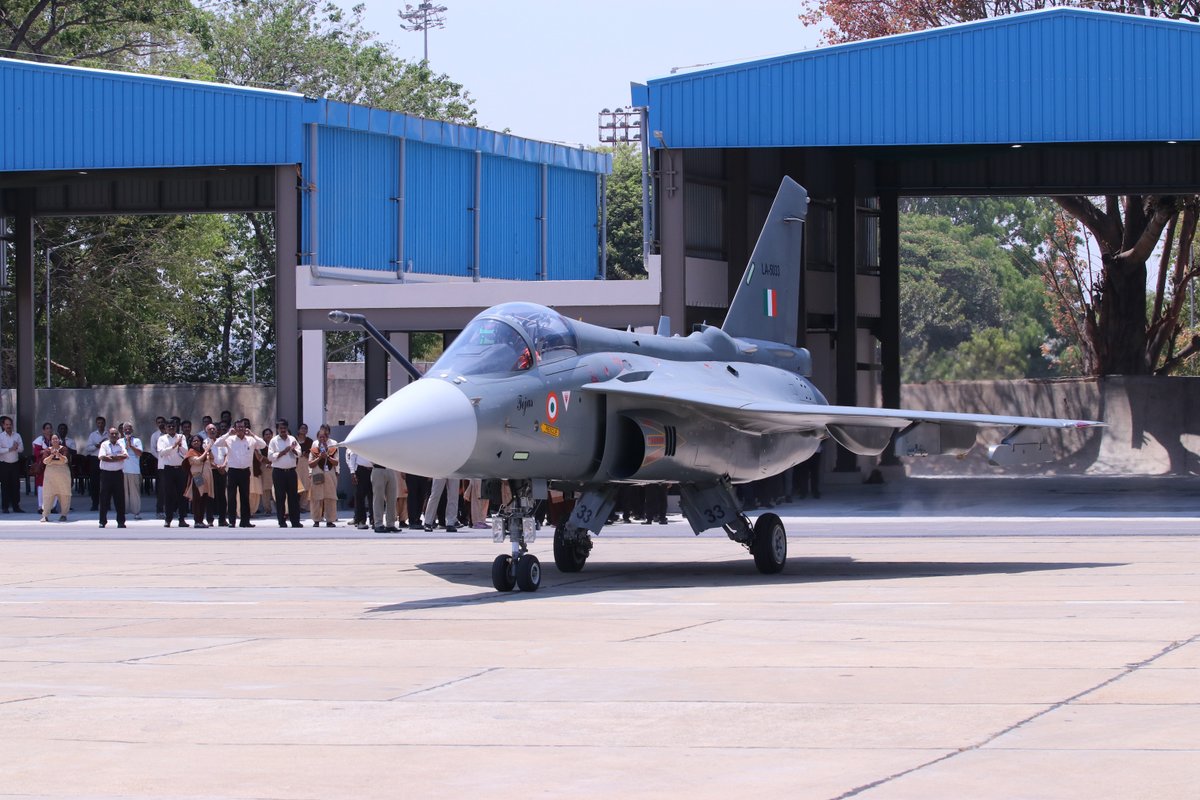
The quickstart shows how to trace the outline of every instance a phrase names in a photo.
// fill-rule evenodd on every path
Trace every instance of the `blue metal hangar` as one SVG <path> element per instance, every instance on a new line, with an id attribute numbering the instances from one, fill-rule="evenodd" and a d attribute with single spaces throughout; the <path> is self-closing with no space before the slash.
<path id="1" fill-rule="evenodd" d="M 484 307 L 510 299 L 536 299 L 603 323 L 654 322 L 659 297 L 603 281 L 603 191 L 610 155 L 291 93 L 0 59 L 0 234 L 15 244 L 6 287 L 16 294 L 18 428 L 34 429 L 34 219 L 43 216 L 272 212 L 276 215 L 275 307 L 278 410 L 285 418 L 319 420 L 323 414 L 327 313 L 334 307 L 363 310 L 385 331 L 455 330 Z"/>
<path id="2" fill-rule="evenodd" d="M 1200 193 L 1200 99 L 1190 83 L 1200 59 L 1200 25 L 1119 14 L 1060 8 L 826 48 L 657 79 L 633 87 L 633 106 L 643 108 L 655 173 L 654 237 L 661 257 L 663 313 L 687 324 L 721 321 L 783 174 L 806 186 L 810 194 L 798 341 L 812 349 L 817 382 L 837 405 L 870 403 L 880 389 L 883 406 L 900 405 L 898 234 L 899 196 Z M 854 469 L 853 455 L 841 451 L 837 468 Z"/>

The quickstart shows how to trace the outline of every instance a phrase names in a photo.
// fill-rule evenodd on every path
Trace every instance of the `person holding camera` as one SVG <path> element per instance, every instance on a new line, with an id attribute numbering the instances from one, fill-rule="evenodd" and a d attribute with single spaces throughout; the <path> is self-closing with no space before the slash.
<path id="1" fill-rule="evenodd" d="M 318 435 L 310 450 L 308 463 L 311 471 L 310 508 L 314 527 L 318 527 L 323 519 L 327 527 L 334 527 L 337 519 L 337 479 L 339 463 L 337 442 L 330 439 L 330 427 L 323 423 L 318 430 Z"/>

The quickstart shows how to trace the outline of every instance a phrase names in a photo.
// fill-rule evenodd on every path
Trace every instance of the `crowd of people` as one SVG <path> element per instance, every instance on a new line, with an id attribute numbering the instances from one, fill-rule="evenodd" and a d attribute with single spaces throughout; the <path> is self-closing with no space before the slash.
<path id="1" fill-rule="evenodd" d="M 36 484 L 37 510 L 42 522 L 69 520 L 74 482 L 84 480 L 101 528 L 106 527 L 113 511 L 117 528 L 125 528 L 128 517 L 142 519 L 143 493 L 153 486 L 156 516 L 168 527 L 255 527 L 255 515 L 274 515 L 279 526 L 300 528 L 302 515 L 308 514 L 313 526 L 337 527 L 338 519 L 337 477 L 345 464 L 354 493 L 352 526 L 382 533 L 398 532 L 402 529 L 455 532 L 460 527 L 489 528 L 488 511 L 508 504 L 512 493 L 507 481 L 455 480 L 406 474 L 376 465 L 330 438 L 331 427 L 321 424 L 314 440 L 304 423 L 293 434 L 284 418 L 256 433 L 250 418 L 233 419 L 230 411 L 223 411 L 217 420 L 205 415 L 195 432 L 191 420 L 159 415 L 145 444 L 129 421 L 109 426 L 105 417 L 98 415 L 81 451 L 65 423 L 45 423 L 28 451 L 10 416 L 0 416 L 0 508 L 5 513 L 22 513 L 19 484 L 27 472 Z M 791 500 L 793 495 L 819 497 L 820 454 L 796 468 L 796 476 L 778 476 L 738 487 L 746 510 Z M 667 523 L 667 486 L 623 486 L 609 522 Z M 569 511 L 571 498 L 552 491 L 550 500 L 538 505 L 539 524 L 563 502 Z"/>
<path id="2" fill-rule="evenodd" d="M 304 423 L 292 435 L 287 419 L 256 433 L 250 418 L 233 419 L 231 411 L 223 411 L 216 420 L 206 414 L 194 431 L 192 420 L 159 415 L 148 439 L 139 438 L 132 421 L 111 425 L 100 415 L 81 447 L 65 425 L 46 422 L 28 449 L 9 416 L 0 416 L 0 499 L 4 513 L 22 513 L 20 481 L 28 475 L 36 487 L 37 511 L 42 521 L 69 521 L 74 485 L 84 483 L 101 528 L 107 527 L 111 515 L 117 528 L 125 528 L 128 518 L 142 520 L 144 495 L 153 493 L 156 517 L 167 527 L 255 527 L 254 517 L 275 515 L 278 526 L 300 528 L 306 514 L 314 527 L 338 525 L 338 476 L 345 464 L 354 492 L 353 526 L 385 533 L 408 529 L 457 531 L 459 527 L 489 528 L 488 508 L 498 508 L 503 499 L 499 482 L 460 481 L 409 475 L 376 465 L 333 441 L 329 425 L 320 425 L 313 439 Z"/>

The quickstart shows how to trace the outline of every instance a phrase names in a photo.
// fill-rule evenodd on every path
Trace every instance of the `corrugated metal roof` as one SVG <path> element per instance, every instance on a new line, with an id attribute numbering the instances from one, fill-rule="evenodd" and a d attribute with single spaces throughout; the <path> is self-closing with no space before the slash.
<path id="1" fill-rule="evenodd" d="M 649 81 L 646 92 L 635 85 L 633 95 L 648 100 L 650 130 L 660 131 L 670 148 L 936 145 L 1023 143 L 1200 140 L 1200 101 L 1187 80 L 1200 62 L 1200 24 L 1078 9 L 1056 8 L 826 48 Z"/>
<path id="2" fill-rule="evenodd" d="M 0 118 L 0 171 L 23 171 L 119 168 L 260 165 L 298 163 L 303 158 L 304 123 L 316 123 L 483 153 L 512 159 L 597 173 L 611 172 L 611 156 L 562 145 L 531 140 L 470 126 L 443 122 L 358 105 L 304 97 L 295 93 L 0 58 L 0 97 L 5 102 Z M 80 125 L 86 125 L 89 136 L 78 136 Z"/>
<path id="3" fill-rule="evenodd" d="M 0 171 L 83 170 L 87 169 L 261 165 L 299 162 L 301 157 L 301 96 L 289 93 L 6 59 L 0 59 Z"/>
<path id="4" fill-rule="evenodd" d="M 595 217 L 597 174 L 611 172 L 611 156 L 466 126 L 284 92 L 5 59 L 0 60 L 0 172 L 91 171 L 160 168 L 301 166 L 305 187 L 302 226 L 305 263 L 391 273 L 407 269 L 426 274 L 534 279 L 544 274 L 545 249 L 554 251 L 552 277 L 594 277 L 597 252 L 593 222 L 586 231 L 575 219 Z M 127 176 L 75 186 L 60 182 L 40 189 L 54 213 L 117 211 L 139 178 Z M 154 188 L 154 211 L 241 209 L 247 202 L 221 202 L 204 182 L 169 182 L 161 178 Z M 258 175 L 244 176 L 250 196 L 256 198 Z M 543 187 L 542 170 L 551 170 L 556 176 Z M 581 181 L 561 181 L 559 172 L 581 177 Z M 557 211 L 547 219 L 545 205 L 553 204 Z"/>

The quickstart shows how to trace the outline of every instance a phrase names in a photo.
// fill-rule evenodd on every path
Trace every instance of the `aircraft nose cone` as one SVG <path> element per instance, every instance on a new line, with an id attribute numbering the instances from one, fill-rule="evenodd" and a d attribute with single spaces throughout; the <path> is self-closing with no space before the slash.
<path id="1" fill-rule="evenodd" d="M 443 477 L 457 472 L 466 462 L 474 449 L 478 430 L 474 408 L 464 393 L 454 385 L 440 379 L 426 378 L 410 384 L 386 399 L 363 418 L 352 430 L 344 442 L 347 447 L 371 460 L 375 464 L 426 477 Z"/>

